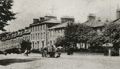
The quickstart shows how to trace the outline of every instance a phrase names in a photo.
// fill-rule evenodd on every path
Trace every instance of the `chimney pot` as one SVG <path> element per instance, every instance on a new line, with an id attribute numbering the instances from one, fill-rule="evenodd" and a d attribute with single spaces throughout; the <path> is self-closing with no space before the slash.
<path id="1" fill-rule="evenodd" d="M 39 19 L 33 19 L 33 23 L 39 23 Z"/>
<path id="2" fill-rule="evenodd" d="M 62 17 L 61 20 L 62 23 L 68 22 L 69 23 L 74 23 L 74 21 L 75 21 L 73 17 L 67 17 L 69 16 L 65 17 Z"/>
<path id="3" fill-rule="evenodd" d="M 96 18 L 95 14 L 89 14 L 88 19 L 89 20 L 95 20 Z"/>

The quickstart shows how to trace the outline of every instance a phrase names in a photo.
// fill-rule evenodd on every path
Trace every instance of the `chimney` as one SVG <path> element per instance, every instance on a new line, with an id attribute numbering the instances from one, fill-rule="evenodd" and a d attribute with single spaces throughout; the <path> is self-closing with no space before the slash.
<path id="1" fill-rule="evenodd" d="M 120 19 L 120 9 L 117 9 L 116 15 L 117 13 L 117 19 Z"/>
<path id="2" fill-rule="evenodd" d="M 33 23 L 39 23 L 39 19 L 33 19 Z"/>
<path id="3" fill-rule="evenodd" d="M 62 17 L 61 20 L 62 23 L 68 22 L 69 23 L 74 23 L 75 19 L 72 17 Z"/>
<path id="4" fill-rule="evenodd" d="M 40 22 L 44 22 L 45 20 L 45 18 L 44 17 L 40 17 Z"/>
<path id="5" fill-rule="evenodd" d="M 99 22 L 101 22 L 100 16 L 98 19 Z"/>
<path id="6" fill-rule="evenodd" d="M 95 14 L 89 14 L 88 19 L 89 20 L 95 20 L 96 18 Z"/>
<path id="7" fill-rule="evenodd" d="M 45 16 L 45 20 L 56 19 L 58 18 L 55 16 Z"/>

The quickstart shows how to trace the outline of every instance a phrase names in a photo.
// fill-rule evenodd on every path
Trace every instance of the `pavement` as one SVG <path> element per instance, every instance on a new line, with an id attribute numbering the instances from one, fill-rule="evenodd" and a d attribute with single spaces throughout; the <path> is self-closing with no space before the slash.
<path id="1" fill-rule="evenodd" d="M 91 53 L 93 54 L 87 53 L 75 53 L 72 55 L 68 55 L 65 53 L 62 54 L 60 58 L 45 58 L 41 57 L 41 54 L 35 54 L 33 53 L 28 56 L 23 55 L 25 54 L 8 54 L 7 56 L 3 55 L 0 55 L 0 69 L 119 69 L 120 67 L 120 56 L 115 57 L 109 56 L 105 56 L 102 54 L 95 54 Z"/>

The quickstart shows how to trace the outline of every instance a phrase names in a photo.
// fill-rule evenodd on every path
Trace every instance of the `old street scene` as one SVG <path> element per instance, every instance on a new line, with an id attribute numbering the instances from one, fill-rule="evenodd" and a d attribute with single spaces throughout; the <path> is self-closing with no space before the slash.
<path id="1" fill-rule="evenodd" d="M 0 69 L 119 69 L 120 67 L 120 1 L 118 0 L 0 0 Z"/>

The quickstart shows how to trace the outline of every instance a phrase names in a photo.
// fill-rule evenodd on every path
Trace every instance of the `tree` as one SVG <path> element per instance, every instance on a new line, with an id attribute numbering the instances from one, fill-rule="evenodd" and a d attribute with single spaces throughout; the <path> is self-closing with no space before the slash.
<path id="1" fill-rule="evenodd" d="M 64 32 L 65 36 L 65 40 L 69 43 L 68 44 L 72 45 L 76 43 L 78 41 L 77 36 L 78 35 L 77 31 L 78 25 L 77 24 L 69 23 L 68 23 L 67 27 L 66 27 Z"/>
<path id="2" fill-rule="evenodd" d="M 25 50 L 31 50 L 31 43 L 28 39 L 28 41 L 22 40 L 21 45 L 21 49 L 23 53 Z"/>
<path id="3" fill-rule="evenodd" d="M 113 48 L 111 52 L 111 55 L 116 56 L 120 55 L 119 54 L 120 42 L 120 24 L 118 23 L 111 23 L 107 25 L 106 25 L 104 33 L 105 38 L 107 38 L 107 40 L 106 41 L 113 44 Z"/>
<path id="4" fill-rule="evenodd" d="M 76 40 L 77 38 L 76 39 L 77 32 L 76 34 L 78 25 L 72 23 L 68 23 L 67 27 L 66 27 L 64 32 L 66 40 L 69 42 L 74 42 L 78 40 Z"/>
<path id="5" fill-rule="evenodd" d="M 78 27 L 77 32 L 78 30 L 77 34 L 78 32 L 77 39 L 78 37 L 78 42 L 85 43 L 87 43 L 88 39 L 88 37 L 91 35 L 88 35 L 89 33 L 93 31 L 93 29 L 92 28 L 88 26 L 83 24 L 79 24 Z"/>
<path id="6" fill-rule="evenodd" d="M 113 47 L 116 48 L 118 48 L 120 44 L 120 24 L 116 23 L 111 23 L 107 25 L 106 25 L 104 33 L 104 35 L 107 39 L 108 37 L 107 42 L 113 43 Z"/>
<path id="7" fill-rule="evenodd" d="M 0 0 L 0 30 L 5 31 L 4 27 L 9 24 L 7 24 L 7 22 L 16 18 L 14 17 L 15 15 L 16 14 L 11 11 L 13 4 L 13 0 Z"/>
<path id="8" fill-rule="evenodd" d="M 64 36 L 60 36 L 62 37 L 58 37 L 56 40 L 55 46 L 56 44 L 56 46 L 60 46 L 64 47 L 69 45 Z"/>
<path id="9" fill-rule="evenodd" d="M 69 41 L 69 44 L 74 45 L 72 44 L 76 45 L 76 43 L 85 43 L 85 46 L 87 45 L 86 44 L 88 40 L 89 35 L 87 34 L 92 31 L 94 30 L 90 27 L 84 24 L 76 24 L 70 23 L 70 25 L 69 23 L 65 29 L 65 38 L 68 43 Z M 85 47 L 85 48 L 86 48 L 86 47 Z"/>

